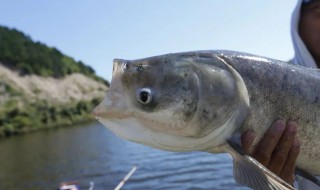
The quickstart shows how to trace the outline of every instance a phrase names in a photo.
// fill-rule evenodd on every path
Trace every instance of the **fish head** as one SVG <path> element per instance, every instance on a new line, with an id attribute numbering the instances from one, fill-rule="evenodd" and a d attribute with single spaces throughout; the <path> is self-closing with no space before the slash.
<path id="1" fill-rule="evenodd" d="M 230 72 L 224 71 L 225 66 L 219 62 L 217 65 L 210 66 L 211 70 L 204 69 L 195 63 L 198 59 L 192 54 L 170 54 L 166 55 L 130 61 L 126 60 L 116 59 L 114 61 L 112 80 L 106 96 L 102 102 L 95 108 L 94 114 L 99 121 L 112 131 L 121 137 L 128 140 L 164 150 L 177 151 L 186 151 L 204 149 L 209 140 L 209 135 L 228 121 L 230 116 L 234 109 L 234 105 L 237 98 L 235 80 L 229 79 Z M 214 74 L 214 82 L 204 82 L 208 76 Z M 213 70 L 217 72 L 216 75 Z"/>

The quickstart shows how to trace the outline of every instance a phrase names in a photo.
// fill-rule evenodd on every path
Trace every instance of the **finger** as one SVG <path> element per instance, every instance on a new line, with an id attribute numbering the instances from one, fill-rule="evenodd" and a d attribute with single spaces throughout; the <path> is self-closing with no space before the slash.
<path id="1" fill-rule="evenodd" d="M 281 120 L 277 120 L 268 130 L 260 141 L 255 149 L 254 154 L 253 152 L 253 157 L 262 164 L 266 166 L 267 166 L 269 162 L 273 151 L 281 137 L 285 129 L 285 122 Z"/>
<path id="2" fill-rule="evenodd" d="M 294 142 L 297 131 L 297 126 L 295 122 L 287 122 L 287 125 L 285 130 L 282 136 L 272 154 L 272 156 L 270 161 L 267 167 L 270 170 L 274 173 L 278 175 L 280 175 L 281 171 L 282 171 L 288 157 L 289 152 Z"/>
<path id="3" fill-rule="evenodd" d="M 288 155 L 288 158 L 283 168 L 283 169 L 280 174 L 280 177 L 284 180 L 290 184 L 293 184 L 294 178 L 294 173 L 296 160 L 299 154 L 300 150 L 300 145 L 301 145 L 299 140 L 297 139 L 296 138 L 292 146 Z"/>
<path id="4" fill-rule="evenodd" d="M 255 135 L 254 135 L 253 131 L 249 130 L 245 132 L 244 132 L 241 137 L 241 143 L 243 148 L 245 152 L 249 153 L 250 148 L 253 143 L 254 139 L 255 139 Z"/>

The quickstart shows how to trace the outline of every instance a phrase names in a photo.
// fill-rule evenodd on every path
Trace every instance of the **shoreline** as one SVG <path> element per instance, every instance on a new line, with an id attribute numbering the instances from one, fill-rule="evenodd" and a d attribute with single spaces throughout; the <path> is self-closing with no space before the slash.
<path id="1" fill-rule="evenodd" d="M 45 126 L 37 128 L 33 128 L 25 129 L 20 131 L 16 131 L 11 133 L 8 133 L 4 135 L 0 135 L 0 140 L 2 139 L 6 139 L 11 138 L 17 136 L 24 135 L 36 132 L 48 130 L 58 129 L 60 128 L 75 127 L 78 125 L 83 125 L 93 123 L 97 121 L 93 118 L 87 118 L 89 119 L 85 119 L 70 123 L 60 124 L 59 125 Z"/>

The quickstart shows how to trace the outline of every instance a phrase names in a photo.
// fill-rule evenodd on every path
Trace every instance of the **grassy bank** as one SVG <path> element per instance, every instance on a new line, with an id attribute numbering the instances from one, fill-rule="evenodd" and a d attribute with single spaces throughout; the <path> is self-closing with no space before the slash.
<path id="1" fill-rule="evenodd" d="M 70 125 L 77 123 L 89 121 L 93 119 L 91 116 L 91 112 L 95 106 L 99 103 L 99 100 L 96 98 L 89 101 L 80 101 L 76 103 L 72 103 L 61 105 L 51 105 L 44 101 L 40 102 L 31 103 L 27 103 L 21 104 L 21 100 L 17 99 L 12 99 L 5 104 L 3 108 L 0 109 L 0 137 L 4 137 L 41 129 L 48 128 Z"/>
<path id="2" fill-rule="evenodd" d="M 96 75 L 94 69 L 81 61 L 64 54 L 54 47 L 50 47 L 41 42 L 37 42 L 31 39 L 31 37 L 18 30 L 6 27 L 0 25 L 0 137 L 4 137 L 8 136 L 46 128 L 52 128 L 62 126 L 71 125 L 92 120 L 91 113 L 93 109 L 104 95 L 109 85 L 108 81 Z"/>

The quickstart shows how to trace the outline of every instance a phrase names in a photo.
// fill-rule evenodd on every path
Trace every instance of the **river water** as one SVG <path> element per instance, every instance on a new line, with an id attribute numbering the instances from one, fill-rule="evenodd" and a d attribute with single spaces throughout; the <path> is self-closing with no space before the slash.
<path id="1" fill-rule="evenodd" d="M 215 155 L 211 154 L 198 152 L 188 153 L 176 153 L 161 151 L 123 140 L 116 136 L 97 122 L 80 126 L 46 130 L 13 137 L 0 140 L 0 190 L 53 190 L 57 188 L 60 182 L 67 181 L 77 181 L 81 187 L 81 190 L 88 189 L 90 181 L 95 183 L 94 190 L 111 190 L 115 188 L 119 182 L 123 179 L 133 166 L 138 166 L 136 171 L 123 187 L 123 189 L 132 190 L 168 189 L 187 190 L 216 189 L 235 189 L 239 190 L 248 189 L 235 184 L 232 174 L 232 160 L 228 155 L 224 154 Z"/>

